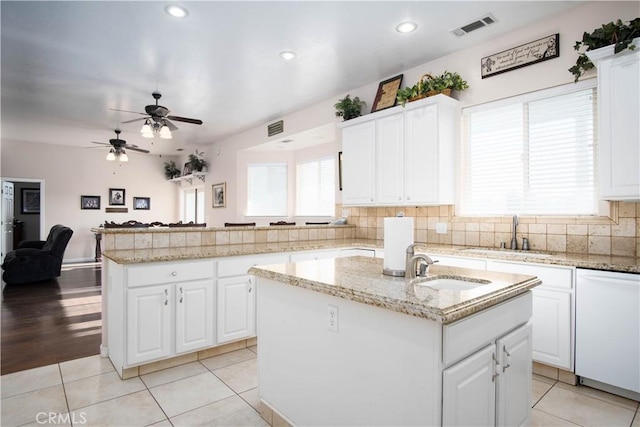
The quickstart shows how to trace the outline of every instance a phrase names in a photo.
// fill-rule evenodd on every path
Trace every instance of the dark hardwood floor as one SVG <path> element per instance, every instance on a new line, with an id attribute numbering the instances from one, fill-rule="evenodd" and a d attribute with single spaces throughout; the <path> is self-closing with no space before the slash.
<path id="1" fill-rule="evenodd" d="M 22 285 L 5 285 L 1 310 L 1 340 L 0 355 L 1 363 L 0 374 L 5 374 L 97 354 L 101 343 L 101 273 L 100 264 L 87 264 L 83 265 L 63 265 L 63 271 L 57 279 Z"/>

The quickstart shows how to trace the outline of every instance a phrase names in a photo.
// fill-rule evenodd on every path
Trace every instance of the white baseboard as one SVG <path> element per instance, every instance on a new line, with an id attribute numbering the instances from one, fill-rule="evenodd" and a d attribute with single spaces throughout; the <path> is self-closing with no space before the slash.
<path id="1" fill-rule="evenodd" d="M 66 264 L 75 264 L 79 263 L 96 262 L 95 260 L 96 259 L 92 257 L 90 258 L 82 258 L 66 259 L 68 258 L 63 259 L 63 265 Z"/>

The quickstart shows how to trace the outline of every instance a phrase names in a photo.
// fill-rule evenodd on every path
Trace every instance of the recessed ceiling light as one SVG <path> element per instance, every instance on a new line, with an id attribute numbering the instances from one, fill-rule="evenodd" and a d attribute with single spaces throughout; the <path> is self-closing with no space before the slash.
<path id="1" fill-rule="evenodd" d="M 289 51 L 284 51 L 279 53 L 280 57 L 285 60 L 292 60 L 296 58 L 297 56 L 295 52 Z"/>
<path id="2" fill-rule="evenodd" d="M 400 33 L 408 33 L 412 32 L 417 29 L 417 24 L 413 22 L 408 21 L 400 23 L 396 27 L 396 31 Z"/>
<path id="3" fill-rule="evenodd" d="M 188 15 L 188 11 L 184 8 L 176 5 L 170 5 L 165 8 L 166 13 L 167 13 L 172 16 L 178 18 L 183 18 L 187 16 Z"/>

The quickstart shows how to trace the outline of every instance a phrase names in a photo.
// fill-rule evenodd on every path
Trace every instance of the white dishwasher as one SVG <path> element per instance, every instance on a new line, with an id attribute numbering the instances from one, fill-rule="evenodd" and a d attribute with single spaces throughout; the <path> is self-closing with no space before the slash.
<path id="1" fill-rule="evenodd" d="M 580 383 L 636 399 L 640 394 L 640 274 L 620 273 L 595 270 L 577 269 L 576 294 L 576 327 L 575 372 L 580 378 Z"/>

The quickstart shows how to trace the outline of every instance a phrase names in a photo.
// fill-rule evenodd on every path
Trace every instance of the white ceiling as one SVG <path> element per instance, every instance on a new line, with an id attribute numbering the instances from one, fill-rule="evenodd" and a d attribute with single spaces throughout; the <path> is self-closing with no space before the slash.
<path id="1" fill-rule="evenodd" d="M 1 130 L 3 139 L 82 146 L 89 146 L 91 141 L 108 141 L 117 126 L 123 130 L 121 138 L 155 153 L 172 154 L 177 148 L 211 143 L 223 137 L 259 125 L 266 124 L 289 113 L 369 83 L 375 82 L 459 49 L 474 45 L 580 4 L 574 1 L 480 1 L 278 2 L 214 1 L 178 2 L 190 11 L 186 19 L 175 19 L 163 11 L 170 2 L 125 1 L 1 2 Z M 173 141 L 142 139 L 139 133 L 140 123 L 120 124 L 139 115 L 109 110 L 118 109 L 144 112 L 144 106 L 155 102 L 150 94 L 156 89 L 163 94 L 160 104 L 169 108 L 174 115 L 204 120 L 203 126 L 178 122 Z M 490 11 L 500 22 L 460 38 L 453 36 L 448 30 L 471 22 Z M 393 28 L 403 20 L 414 20 L 420 27 L 412 34 L 398 34 Z M 277 55 L 286 49 L 297 52 L 298 58 L 287 63 Z"/>

